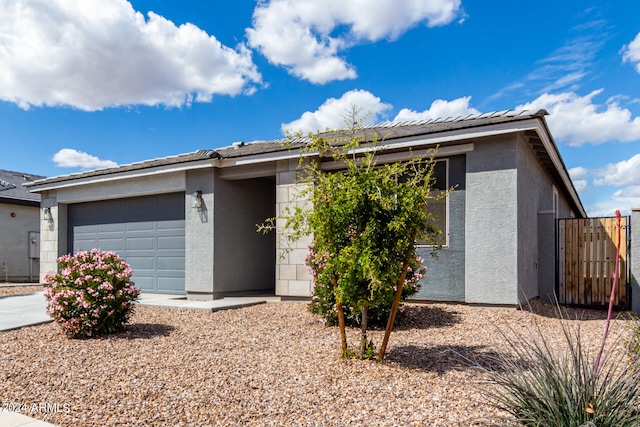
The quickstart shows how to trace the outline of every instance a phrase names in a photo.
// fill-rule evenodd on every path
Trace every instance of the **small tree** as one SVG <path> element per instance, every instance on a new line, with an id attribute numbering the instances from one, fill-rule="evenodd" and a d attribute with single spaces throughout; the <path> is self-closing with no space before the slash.
<path id="1" fill-rule="evenodd" d="M 382 150 L 376 135 L 367 140 L 357 120 L 358 110 L 354 110 L 348 118 L 351 124 L 347 131 L 335 131 L 320 135 L 310 135 L 310 142 L 300 148 L 301 159 L 298 183 L 303 184 L 300 197 L 310 200 L 311 208 L 291 205 L 282 216 L 286 238 L 292 243 L 304 235 L 313 234 L 313 240 L 308 260 L 313 272 L 316 289 L 315 297 L 320 298 L 318 291 L 329 290 L 335 301 L 335 312 L 340 330 L 343 357 L 349 354 L 345 330 L 345 309 L 360 316 L 361 334 L 359 357 L 374 357 L 373 343 L 367 337 L 369 311 L 386 307 L 389 315 L 385 337 L 377 359 L 384 358 L 386 347 L 410 268 L 418 274 L 423 272 L 422 266 L 416 264 L 416 239 L 422 239 L 438 247 L 437 236 L 441 232 L 432 225 L 434 217 L 426 208 L 430 200 L 434 160 L 432 151 L 429 158 L 411 155 L 407 161 L 384 164 L 378 162 L 377 154 Z M 338 172 L 327 174 L 316 159 L 330 158 L 343 169 Z M 259 228 L 266 230 L 273 228 L 274 219 Z M 416 292 L 415 282 L 408 281 Z"/>

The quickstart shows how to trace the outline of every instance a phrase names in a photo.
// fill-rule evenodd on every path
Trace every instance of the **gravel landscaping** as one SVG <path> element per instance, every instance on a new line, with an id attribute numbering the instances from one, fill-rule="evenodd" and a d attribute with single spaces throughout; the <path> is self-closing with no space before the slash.
<path id="1" fill-rule="evenodd" d="M 495 327 L 526 333 L 537 324 L 551 340 L 561 340 L 559 322 L 551 305 L 534 302 L 533 312 L 440 304 L 407 305 L 407 317 L 391 337 L 387 363 L 340 359 L 338 329 L 321 326 L 302 302 L 282 302 L 212 313 L 144 307 L 138 307 L 128 331 L 104 339 L 78 340 L 66 339 L 52 323 L 0 333 L 0 379 L 3 406 L 20 405 L 30 416 L 63 426 L 232 426 L 239 425 L 280 426 L 466 426 L 496 413 L 481 401 L 482 376 L 468 364 L 470 360 L 483 364 L 492 353 L 509 351 Z M 604 326 L 605 312 L 569 310 L 569 319 L 578 317 L 584 339 L 594 347 L 599 344 Z M 613 337 L 621 332 L 622 321 L 614 321 Z M 350 345 L 355 346 L 358 331 L 350 330 Z M 374 341 L 380 343 L 383 331 L 373 331 Z"/>
<path id="2" fill-rule="evenodd" d="M 0 283 L 0 297 L 4 296 L 17 295 L 38 292 L 43 290 L 43 286 L 38 284 L 23 284 L 18 285 L 10 284 L 12 285 L 4 284 Z"/>

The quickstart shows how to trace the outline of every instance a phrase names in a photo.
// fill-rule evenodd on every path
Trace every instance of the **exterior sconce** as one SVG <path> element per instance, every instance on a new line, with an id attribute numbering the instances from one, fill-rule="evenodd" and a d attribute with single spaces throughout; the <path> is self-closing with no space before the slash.
<path id="1" fill-rule="evenodd" d="M 198 190 L 192 194 L 192 207 L 198 209 L 196 210 L 201 211 L 203 207 L 204 202 L 202 196 L 202 192 Z"/>
<path id="2" fill-rule="evenodd" d="M 49 207 L 47 207 L 43 209 L 43 216 L 44 220 L 48 222 L 52 222 L 53 221 L 53 217 L 51 212 L 51 208 Z"/>

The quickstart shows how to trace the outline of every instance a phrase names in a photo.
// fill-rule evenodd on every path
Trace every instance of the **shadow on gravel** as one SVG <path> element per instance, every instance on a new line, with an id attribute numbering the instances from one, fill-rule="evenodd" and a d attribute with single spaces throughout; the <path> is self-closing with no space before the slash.
<path id="1" fill-rule="evenodd" d="M 482 369 L 496 371 L 502 370 L 502 365 L 499 361 L 504 356 L 483 346 L 443 345 L 430 347 L 426 346 L 407 345 L 392 348 L 386 356 L 387 361 L 405 368 L 443 374 L 449 371 L 460 371 L 470 369 Z"/>
<path id="2" fill-rule="evenodd" d="M 127 326 L 126 330 L 120 333 L 108 336 L 108 338 L 123 339 L 149 339 L 161 336 L 169 336 L 175 329 L 175 327 L 162 324 L 140 323 L 135 323 Z"/>
<path id="3" fill-rule="evenodd" d="M 454 326 L 462 321 L 462 317 L 460 313 L 456 311 L 453 307 L 445 309 L 441 306 L 423 305 L 406 305 L 402 316 L 397 320 L 394 326 L 394 330 L 420 329 L 439 328 Z"/>
<path id="4" fill-rule="evenodd" d="M 575 320 L 605 320 L 607 317 L 607 307 L 600 309 L 563 306 L 559 306 L 553 303 L 542 301 L 536 299 L 524 304 L 521 308 L 522 311 L 532 312 L 534 314 L 544 317 L 556 319 Z M 613 318 L 621 317 L 621 313 L 614 311 Z"/>

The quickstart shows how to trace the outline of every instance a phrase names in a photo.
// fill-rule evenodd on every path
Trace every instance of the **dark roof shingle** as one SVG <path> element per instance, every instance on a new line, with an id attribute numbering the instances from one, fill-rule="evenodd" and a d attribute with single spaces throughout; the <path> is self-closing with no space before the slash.
<path id="1" fill-rule="evenodd" d="M 0 201 L 6 203 L 10 203 L 13 201 L 40 202 L 40 194 L 31 193 L 22 185 L 36 180 L 46 178 L 42 176 L 4 170 L 0 170 Z"/>

